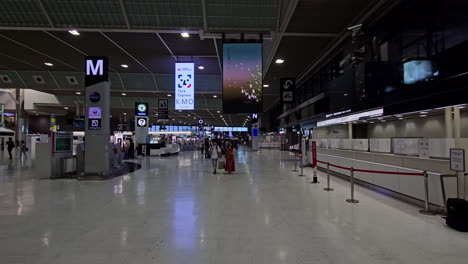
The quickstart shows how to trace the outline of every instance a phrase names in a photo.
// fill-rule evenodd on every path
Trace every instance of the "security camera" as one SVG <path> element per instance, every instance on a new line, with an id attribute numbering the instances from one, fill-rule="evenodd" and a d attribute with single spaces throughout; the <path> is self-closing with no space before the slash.
<path id="1" fill-rule="evenodd" d="M 356 25 L 346 28 L 350 31 L 357 31 L 361 29 L 362 28 L 362 24 L 357 24 L 359 25 Z"/>

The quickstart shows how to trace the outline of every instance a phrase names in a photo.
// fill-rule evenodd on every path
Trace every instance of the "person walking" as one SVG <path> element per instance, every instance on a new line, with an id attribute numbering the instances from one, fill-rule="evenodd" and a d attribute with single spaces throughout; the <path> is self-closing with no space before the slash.
<path id="1" fill-rule="evenodd" d="M 213 174 L 214 174 L 218 173 L 216 172 L 218 164 L 218 157 L 219 159 L 222 155 L 221 152 L 221 148 L 217 145 L 216 141 L 213 140 L 210 148 L 209 151 L 212 163 L 213 169 Z"/>
<path id="2" fill-rule="evenodd" d="M 228 143 L 225 156 L 226 158 L 225 171 L 227 171 L 229 175 L 230 174 L 235 171 L 235 167 L 234 152 L 233 154 L 234 150 L 233 145 L 230 143 Z"/>
<path id="3" fill-rule="evenodd" d="M 27 159 L 27 155 L 28 147 L 27 149 L 26 144 L 24 140 L 22 140 L 20 144 L 20 160 L 24 154 L 25 160 Z"/>
<path id="4" fill-rule="evenodd" d="M 11 161 L 12 157 L 12 150 L 14 149 L 15 145 L 15 144 L 10 136 L 7 142 L 6 142 L 8 154 L 9 154 L 9 158 Z"/>

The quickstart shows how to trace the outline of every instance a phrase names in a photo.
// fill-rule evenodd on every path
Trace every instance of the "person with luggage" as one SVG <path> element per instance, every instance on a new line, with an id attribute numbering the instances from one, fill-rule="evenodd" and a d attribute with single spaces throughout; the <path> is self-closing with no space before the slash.
<path id="1" fill-rule="evenodd" d="M 15 143 L 13 141 L 11 137 L 10 136 L 7 142 L 6 143 L 7 149 L 9 156 L 10 161 L 12 158 L 12 150 L 14 149 L 15 145 Z"/>
<path id="2" fill-rule="evenodd" d="M 228 142 L 225 157 L 226 157 L 225 172 L 226 170 L 228 174 L 230 174 L 235 171 L 235 167 L 234 152 L 233 144 Z"/>
<path id="3" fill-rule="evenodd" d="M 222 156 L 221 149 L 217 144 L 216 141 L 213 140 L 210 148 L 209 151 L 212 163 L 213 169 L 213 174 L 215 174 L 217 173 L 218 159 L 219 158 Z"/>

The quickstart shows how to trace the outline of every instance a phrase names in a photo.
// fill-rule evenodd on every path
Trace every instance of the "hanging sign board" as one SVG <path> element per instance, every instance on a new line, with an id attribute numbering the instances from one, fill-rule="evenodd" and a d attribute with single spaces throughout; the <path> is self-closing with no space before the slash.
<path id="1" fill-rule="evenodd" d="M 135 115 L 138 116 L 148 116 L 148 104 L 146 103 L 140 103 L 136 102 L 135 105 Z"/>
<path id="2" fill-rule="evenodd" d="M 451 148 L 450 151 L 450 169 L 454 171 L 463 172 L 465 171 L 465 156 L 464 149 L 459 149 Z"/>
<path id="3" fill-rule="evenodd" d="M 194 63 L 176 63 L 175 66 L 175 110 L 194 110 L 194 91 L 195 87 L 194 68 Z"/>
<path id="4" fill-rule="evenodd" d="M 158 99 L 158 120 L 167 120 L 169 119 L 168 112 L 168 99 Z"/>
<path id="5" fill-rule="evenodd" d="M 295 85 L 296 79 L 294 78 L 280 78 L 280 94 L 281 104 L 289 104 L 293 102 L 294 96 Z"/>

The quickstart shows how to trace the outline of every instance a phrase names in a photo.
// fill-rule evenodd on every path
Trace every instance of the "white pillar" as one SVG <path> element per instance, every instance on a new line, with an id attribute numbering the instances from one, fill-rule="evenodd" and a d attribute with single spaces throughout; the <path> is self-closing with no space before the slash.
<path id="1" fill-rule="evenodd" d="M 443 109 L 445 110 L 445 137 L 448 138 L 453 138 L 453 126 L 452 113 L 452 109 L 451 107 Z"/>
<path id="2" fill-rule="evenodd" d="M 461 129 L 460 112 L 460 108 L 457 106 L 453 108 L 454 112 L 454 135 L 456 139 L 460 139 L 461 135 Z"/>
<path id="3" fill-rule="evenodd" d="M 351 139 L 353 138 L 353 133 L 352 122 L 348 122 L 348 138 Z"/>

